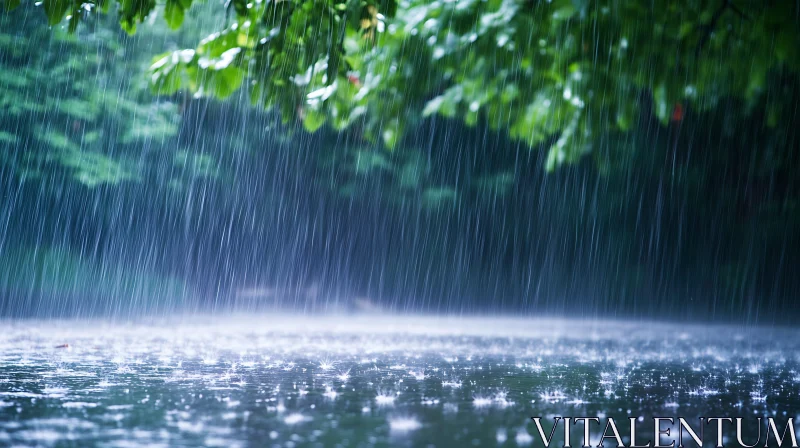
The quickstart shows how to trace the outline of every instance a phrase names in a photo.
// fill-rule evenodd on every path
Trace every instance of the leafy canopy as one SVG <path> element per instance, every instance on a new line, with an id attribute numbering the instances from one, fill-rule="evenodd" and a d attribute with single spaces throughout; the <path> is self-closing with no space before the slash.
<path id="1" fill-rule="evenodd" d="M 155 102 L 146 87 L 133 84 L 129 73 L 140 69 L 135 59 L 117 39 L 109 27 L 99 27 L 90 33 L 68 33 L 61 30 L 50 32 L 39 15 L 27 19 L 22 7 L 10 14 L 0 15 L 0 126 L 0 172 L 8 169 L 22 179 L 42 179 L 52 172 L 60 172 L 88 187 L 106 185 L 139 179 L 143 144 L 149 146 L 177 132 L 175 107 L 169 103 Z"/>
<path id="2" fill-rule="evenodd" d="M 381 139 L 389 149 L 396 146 L 405 129 L 423 117 L 435 114 L 462 119 L 469 125 L 484 122 L 532 146 L 548 148 L 547 169 L 579 159 L 605 134 L 630 130 L 641 112 L 654 113 L 662 123 L 681 119 L 685 107 L 707 110 L 732 97 L 753 105 L 769 93 L 768 77 L 774 73 L 796 76 L 800 68 L 800 26 L 795 2 L 760 0 L 685 1 L 655 0 L 649 2 L 572 0 L 316 0 L 229 0 L 225 27 L 202 40 L 196 47 L 156 56 L 150 70 L 152 84 L 158 93 L 170 94 L 182 89 L 223 99 L 239 91 L 255 104 L 279 110 L 285 120 L 300 119 L 311 132 L 327 123 L 336 129 L 358 126 L 368 138 Z M 161 15 L 171 28 L 179 28 L 193 0 L 119 0 L 119 23 L 130 33 L 150 15 Z M 71 30 L 83 19 L 109 8 L 109 0 L 43 0 L 43 8 L 52 25 L 66 20 Z M 776 126 L 787 105 L 774 96 L 769 101 L 769 126 Z M 20 0 L 5 0 L 9 7 Z"/>

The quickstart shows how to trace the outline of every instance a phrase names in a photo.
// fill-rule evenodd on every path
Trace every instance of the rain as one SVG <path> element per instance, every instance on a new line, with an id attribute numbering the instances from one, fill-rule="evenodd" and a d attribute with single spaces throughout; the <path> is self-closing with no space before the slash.
<path id="1" fill-rule="evenodd" d="M 800 414 L 800 275 L 800 2 L 525 0 L 138 1 L 2 0 L 0 4 L 0 446 L 416 447 L 521 446 L 618 446 L 670 440 L 698 446 L 678 420 L 697 428 L 705 446 L 717 445 L 714 417 L 731 418 L 718 435 L 726 445 L 772 445 Z M 619 439 L 609 435 L 610 418 L 619 425 Z"/>

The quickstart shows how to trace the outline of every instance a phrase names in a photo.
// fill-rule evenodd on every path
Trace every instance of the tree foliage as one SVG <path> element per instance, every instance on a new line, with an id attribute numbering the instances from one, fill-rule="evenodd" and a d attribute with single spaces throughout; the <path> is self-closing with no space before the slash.
<path id="1" fill-rule="evenodd" d="M 16 13 L 0 15 L 0 80 L 0 121 L 2 125 L 0 133 L 0 166 L 9 167 L 23 179 L 41 177 L 46 170 L 61 170 L 88 186 L 111 184 L 138 178 L 142 144 L 150 144 L 176 132 L 176 109 L 173 104 L 153 101 L 146 87 L 127 74 L 140 71 L 135 58 L 126 53 L 126 48 L 108 27 L 97 27 L 94 32 L 70 33 L 57 29 L 53 33 L 41 24 L 43 18 Z"/>
<path id="2" fill-rule="evenodd" d="M 381 140 L 392 149 L 404 132 L 422 117 L 435 114 L 460 119 L 471 125 L 482 121 L 532 146 L 548 148 L 547 168 L 577 160 L 609 132 L 630 130 L 644 106 L 664 123 L 681 118 L 688 107 L 707 111 L 732 96 L 751 104 L 770 92 L 766 81 L 773 72 L 797 75 L 800 65 L 800 30 L 796 3 L 770 0 L 673 1 L 634 2 L 575 0 L 532 1 L 528 0 L 399 0 L 254 1 L 232 0 L 227 3 L 228 25 L 193 47 L 158 56 L 151 67 L 152 82 L 157 92 L 169 94 L 181 89 L 224 98 L 243 88 L 253 103 L 279 110 L 285 120 L 300 119 L 311 132 L 327 122 L 337 129 L 356 126 L 368 137 Z M 119 3 L 119 23 L 130 32 L 150 15 L 162 15 L 171 28 L 179 27 L 192 0 L 167 0 L 162 9 L 154 0 L 124 0 Z M 66 19 L 73 30 L 77 19 L 108 8 L 108 2 L 87 3 L 81 0 L 44 0 L 44 10 L 52 24 Z M 775 126 L 785 112 L 778 96 L 771 96 L 768 126 Z"/>

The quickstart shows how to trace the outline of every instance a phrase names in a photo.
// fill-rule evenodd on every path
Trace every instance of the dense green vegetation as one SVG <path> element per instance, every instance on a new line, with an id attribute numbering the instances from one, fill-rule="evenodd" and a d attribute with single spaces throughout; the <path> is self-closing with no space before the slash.
<path id="1" fill-rule="evenodd" d="M 327 121 L 338 130 L 357 124 L 368 137 L 380 136 L 387 147 L 394 148 L 402 133 L 421 117 L 433 114 L 460 118 L 472 126 L 481 120 L 532 146 L 547 145 L 549 169 L 590 152 L 598 139 L 610 132 L 629 130 L 635 123 L 642 94 L 650 95 L 652 110 L 664 125 L 688 106 L 703 110 L 719 107 L 728 98 L 740 98 L 750 105 L 769 93 L 768 78 L 772 73 L 797 73 L 800 66 L 800 37 L 796 3 L 781 1 L 596 2 L 585 0 L 558 0 L 543 2 L 507 0 L 449 2 L 445 1 L 385 0 L 246 2 L 228 1 L 224 28 L 202 40 L 196 48 L 179 50 L 157 57 L 150 70 L 158 92 L 170 94 L 184 87 L 201 94 L 224 98 L 244 87 L 253 103 L 279 109 L 285 121 L 298 118 L 313 132 Z M 162 10 L 155 1 L 127 0 L 118 3 L 120 24 L 130 33 L 151 15 L 160 15 L 172 29 L 180 27 L 192 0 L 167 0 Z M 45 0 L 42 7 L 52 25 L 66 19 L 70 29 L 76 29 L 81 18 L 92 18 L 94 9 L 108 10 L 112 2 L 87 3 L 82 0 Z M 775 127 L 789 106 L 771 97 L 767 125 Z"/>
<path id="2" fill-rule="evenodd" d="M 0 179 L 5 194 L 0 211 L 0 252 L 11 248 L 0 272 L 3 293 L 33 290 L 53 296 L 42 284 L 64 285 L 63 277 L 21 276 L 9 257 L 36 266 L 27 248 L 46 246 L 93 279 L 105 264 L 114 263 L 142 272 L 169 295 L 181 277 L 214 301 L 239 285 L 321 281 L 342 294 L 366 294 L 433 308 L 472 306 L 560 308 L 573 296 L 592 297 L 595 309 L 643 313 L 686 306 L 717 313 L 770 312 L 791 301 L 800 281 L 790 273 L 798 263 L 800 216 L 800 115 L 800 7 L 789 2 L 713 2 L 471 1 L 194 3 L 188 0 L 101 2 L 44 1 L 41 6 L 7 1 L 0 17 Z M 118 284 L 145 284 L 147 280 L 119 277 Z"/>

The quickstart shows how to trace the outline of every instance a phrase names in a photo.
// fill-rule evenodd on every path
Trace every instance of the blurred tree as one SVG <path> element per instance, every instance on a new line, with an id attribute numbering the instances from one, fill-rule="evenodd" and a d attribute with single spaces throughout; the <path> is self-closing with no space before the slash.
<path id="1" fill-rule="evenodd" d="M 170 103 L 153 101 L 145 85 L 128 75 L 140 62 L 126 54 L 126 47 L 108 26 L 96 26 L 92 32 L 68 33 L 59 29 L 49 32 L 39 14 L 32 14 L 23 6 L 12 13 L 0 15 L 0 107 L 4 111 L 0 116 L 0 146 L 0 164 L 10 168 L 22 179 L 40 177 L 45 170 L 61 170 L 88 186 L 111 184 L 138 178 L 142 145 L 149 146 L 176 133 L 176 108 Z M 140 151 L 130 151 L 133 145 Z"/>
<path id="2" fill-rule="evenodd" d="M 85 18 L 86 26 L 70 31 L 69 27 L 51 27 L 36 5 L 26 4 L 0 15 L 0 150 L 0 168 L 7 168 L 21 179 L 39 178 L 45 173 L 58 173 L 77 180 L 85 186 L 94 187 L 138 179 L 149 179 L 160 166 L 153 166 L 153 159 L 175 158 L 175 175 L 191 178 L 201 170 L 210 175 L 212 166 L 201 167 L 203 155 L 188 155 L 173 148 L 186 98 L 167 98 L 154 96 L 145 75 L 154 48 L 178 48 L 188 42 L 195 42 L 212 28 L 206 19 L 215 9 L 213 5 L 198 5 L 199 13 L 190 19 L 185 29 L 173 32 L 161 24 L 142 27 L 135 37 L 121 31 L 116 20 L 112 15 L 95 15 Z"/>

